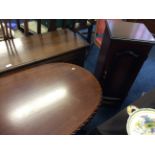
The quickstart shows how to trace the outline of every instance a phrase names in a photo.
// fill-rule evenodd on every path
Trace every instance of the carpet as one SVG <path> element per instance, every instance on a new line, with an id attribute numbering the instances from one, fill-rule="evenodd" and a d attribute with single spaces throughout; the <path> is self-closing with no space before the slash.
<path id="1" fill-rule="evenodd" d="M 146 93 L 152 90 L 153 89 L 155 89 L 155 45 L 151 50 L 147 59 L 143 65 L 141 69 L 132 86 L 128 94 L 128 95 L 124 101 L 122 105 L 122 107 L 124 107 L 128 105 L 140 97 L 144 93 Z"/>
<path id="2" fill-rule="evenodd" d="M 100 107 L 94 117 L 90 120 L 88 124 L 81 129 L 77 134 L 90 134 L 88 133 L 100 124 L 103 123 L 107 120 L 113 116 L 123 108 L 124 108 L 128 105 L 133 102 L 140 97 L 144 92 L 146 93 L 152 90 L 153 89 L 155 89 L 155 45 L 151 50 L 148 57 L 143 65 L 134 82 L 131 88 L 128 93 L 128 95 L 123 102 L 124 103 L 119 103 L 122 105 L 119 109 L 119 107 L 115 107 L 105 106 Z M 85 68 L 91 72 L 94 73 L 98 56 L 99 52 L 99 48 L 97 46 L 93 45 L 90 49 L 90 51 L 85 62 Z"/>

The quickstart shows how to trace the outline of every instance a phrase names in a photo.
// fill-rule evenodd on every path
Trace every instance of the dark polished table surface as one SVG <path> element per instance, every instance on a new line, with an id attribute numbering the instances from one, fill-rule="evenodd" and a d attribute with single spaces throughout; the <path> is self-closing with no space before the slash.
<path id="1" fill-rule="evenodd" d="M 79 36 L 74 34 L 73 32 L 67 29 L 62 29 L 64 30 L 55 31 L 44 34 L 37 35 L 33 35 L 28 37 L 23 37 L 0 42 L 0 69 L 0 73 L 27 65 L 38 62 L 48 60 L 46 59 L 51 59 L 65 55 L 66 57 L 65 59 L 69 59 L 71 56 L 68 57 L 66 55 L 79 53 L 78 52 L 82 49 L 88 47 L 88 43 Z M 64 61 L 67 62 L 69 61 Z"/>
<path id="2" fill-rule="evenodd" d="M 126 135 L 127 133 L 126 129 L 126 125 L 128 117 L 129 117 L 127 113 L 127 109 L 125 108 L 117 114 L 115 116 L 108 120 L 104 123 L 98 126 L 96 130 L 95 130 L 90 134 L 95 134 L 112 135 Z M 151 108 L 155 109 L 155 90 L 151 90 L 153 91 L 147 93 L 136 101 L 131 104 L 134 105 L 138 107 L 139 108 Z"/>
<path id="3" fill-rule="evenodd" d="M 92 74 L 86 70 L 76 65 L 65 63 L 50 63 L 52 64 L 47 64 L 25 69 L 4 75 L 0 77 L 0 134 L 72 134 L 78 130 L 81 126 L 85 124 L 100 104 L 101 94 L 101 90 L 100 86 L 98 82 Z"/>

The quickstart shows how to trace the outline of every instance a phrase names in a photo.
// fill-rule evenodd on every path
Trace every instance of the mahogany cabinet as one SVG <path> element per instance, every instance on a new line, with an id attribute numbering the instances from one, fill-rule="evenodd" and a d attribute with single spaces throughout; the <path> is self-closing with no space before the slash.
<path id="1" fill-rule="evenodd" d="M 100 82 L 103 88 L 103 94 L 104 100 L 108 103 L 115 103 L 119 102 L 120 103 L 126 96 L 130 88 L 142 66 L 144 62 L 147 58 L 148 54 L 152 47 L 155 43 L 155 39 L 149 31 L 144 24 L 126 22 L 113 20 L 107 20 L 106 23 L 106 27 L 101 48 L 99 53 L 98 62 L 97 62 L 95 74 L 98 79 Z"/>

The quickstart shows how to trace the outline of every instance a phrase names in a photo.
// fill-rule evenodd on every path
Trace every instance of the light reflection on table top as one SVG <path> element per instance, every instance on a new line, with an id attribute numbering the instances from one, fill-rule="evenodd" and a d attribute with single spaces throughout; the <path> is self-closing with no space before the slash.
<path id="1" fill-rule="evenodd" d="M 92 114 L 100 104 L 101 94 L 101 88 L 99 84 L 93 75 L 84 69 L 76 65 L 64 63 L 54 63 L 50 64 L 42 65 L 27 69 L 3 76 L 1 77 L 0 84 L 0 134 L 71 134 L 81 126 Z"/>
<path id="2" fill-rule="evenodd" d="M 16 109 L 12 109 L 14 110 L 10 113 L 10 118 L 11 120 L 16 122 L 17 121 L 22 121 L 28 117 L 32 115 L 37 115 L 38 113 L 36 112 L 43 110 L 41 109 L 47 108 L 51 105 L 56 104 L 60 104 L 62 103 L 61 100 L 65 99 L 65 98 L 67 94 L 67 90 L 65 88 L 61 87 L 60 88 L 56 88 L 45 94 L 42 94 L 42 96 L 32 99 L 34 100 L 28 101 L 23 105 L 19 107 L 16 107 Z"/>

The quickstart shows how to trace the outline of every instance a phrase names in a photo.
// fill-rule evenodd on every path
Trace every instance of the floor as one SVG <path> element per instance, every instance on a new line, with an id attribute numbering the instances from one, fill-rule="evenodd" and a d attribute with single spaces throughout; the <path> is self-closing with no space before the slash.
<path id="1" fill-rule="evenodd" d="M 141 69 L 138 75 L 129 92 L 128 95 L 121 105 L 121 107 L 117 107 L 115 108 L 103 105 L 103 106 L 99 108 L 99 109 L 95 115 L 88 123 L 88 124 L 83 127 L 77 134 L 88 134 L 98 125 L 104 122 L 110 118 L 122 109 L 143 95 L 143 93 L 146 93 L 151 90 L 155 88 L 155 45 L 150 52 L 150 53 L 147 59 Z M 85 62 L 85 68 L 94 73 L 97 59 L 99 51 L 99 49 L 94 45 L 91 49 L 89 54 Z"/>
<path id="2" fill-rule="evenodd" d="M 142 95 L 144 94 L 142 93 L 146 93 L 152 90 L 153 89 L 155 89 L 155 45 L 151 50 L 147 59 L 143 65 L 138 75 L 129 92 L 127 97 L 124 101 L 122 106 L 124 107 L 131 103 L 137 99 Z"/>

